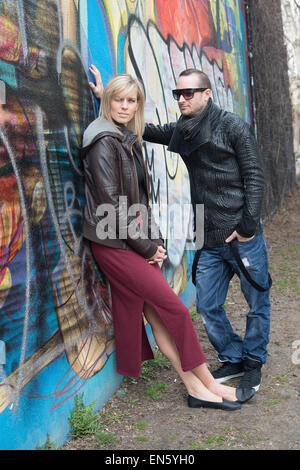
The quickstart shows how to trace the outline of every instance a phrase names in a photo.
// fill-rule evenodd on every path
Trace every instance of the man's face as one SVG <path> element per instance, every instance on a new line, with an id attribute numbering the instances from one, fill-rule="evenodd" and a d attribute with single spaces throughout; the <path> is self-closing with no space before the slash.
<path id="1" fill-rule="evenodd" d="M 212 90 L 208 89 L 202 92 L 195 92 L 193 98 L 188 100 L 184 99 L 183 95 L 181 95 L 178 104 L 180 110 L 182 115 L 186 116 L 193 117 L 200 114 L 204 109 L 211 95 L 211 91 Z M 199 78 L 197 74 L 193 74 L 186 76 L 182 76 L 178 78 L 176 89 L 198 88 L 202 87 Z"/>

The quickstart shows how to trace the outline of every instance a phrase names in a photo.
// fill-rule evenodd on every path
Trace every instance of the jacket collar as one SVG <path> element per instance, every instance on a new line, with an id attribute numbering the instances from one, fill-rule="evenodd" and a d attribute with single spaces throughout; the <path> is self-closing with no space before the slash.
<path id="1" fill-rule="evenodd" d="M 118 139 L 126 149 L 127 147 L 130 151 L 132 147 L 138 136 L 132 132 L 125 126 L 121 124 L 114 124 L 106 120 L 102 119 L 99 117 L 92 121 L 83 134 L 82 145 L 80 149 L 80 154 L 81 158 L 85 158 L 86 154 L 96 141 L 105 136 L 112 136 Z"/>
<path id="2" fill-rule="evenodd" d="M 207 105 L 209 109 L 203 111 L 205 115 L 199 124 L 199 130 L 195 136 L 192 140 L 185 140 L 184 135 L 181 129 L 181 118 L 179 118 L 168 147 L 168 150 L 182 155 L 188 155 L 195 151 L 199 147 L 211 141 L 212 135 L 212 131 L 215 127 L 216 123 L 218 119 L 223 112 L 218 106 L 214 104 L 212 100 L 210 99 Z"/>

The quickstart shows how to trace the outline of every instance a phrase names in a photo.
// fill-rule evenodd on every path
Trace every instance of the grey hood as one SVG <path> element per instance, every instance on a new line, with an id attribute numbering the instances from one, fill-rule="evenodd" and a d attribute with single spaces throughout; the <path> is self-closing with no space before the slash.
<path id="1" fill-rule="evenodd" d="M 112 135 L 116 137 L 121 140 L 122 136 L 117 130 L 115 126 L 110 122 L 106 120 L 102 120 L 98 117 L 93 121 L 89 124 L 83 135 L 82 144 L 80 151 L 81 157 L 84 159 L 86 155 L 91 146 L 100 138 L 104 135 Z"/>

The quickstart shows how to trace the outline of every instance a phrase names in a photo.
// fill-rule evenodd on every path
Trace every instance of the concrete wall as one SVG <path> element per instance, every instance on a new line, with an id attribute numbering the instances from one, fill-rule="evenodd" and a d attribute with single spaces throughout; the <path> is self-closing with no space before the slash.
<path id="1" fill-rule="evenodd" d="M 84 128 L 97 116 L 97 106 L 88 87 L 88 64 L 93 63 L 100 68 L 105 83 L 116 72 L 129 72 L 143 79 L 147 95 L 146 120 L 163 123 L 177 119 L 178 110 L 171 94 L 178 73 L 187 67 L 195 66 L 207 72 L 212 79 L 214 100 L 222 106 L 238 113 L 250 122 L 248 76 L 245 49 L 245 27 L 242 2 L 236 0 L 19 0 L 0 0 L 0 149 L 0 363 L 0 449 L 32 449 L 46 442 L 47 432 L 58 447 L 67 439 L 68 421 L 76 394 L 83 391 L 86 404 L 96 400 L 98 409 L 115 392 L 123 378 L 115 372 L 113 331 L 107 282 L 82 244 L 81 230 L 83 203 L 83 180 L 78 158 L 78 148 Z M 160 205 L 157 216 L 165 234 L 171 237 L 173 225 L 171 204 L 189 204 L 189 184 L 186 170 L 178 155 L 171 154 L 163 147 L 145 144 L 145 157 L 151 179 L 153 202 Z M 195 293 L 191 281 L 192 250 L 185 250 L 191 224 L 186 219 L 182 240 L 168 240 L 169 261 L 163 268 L 166 279 L 186 304 L 191 306 Z"/>

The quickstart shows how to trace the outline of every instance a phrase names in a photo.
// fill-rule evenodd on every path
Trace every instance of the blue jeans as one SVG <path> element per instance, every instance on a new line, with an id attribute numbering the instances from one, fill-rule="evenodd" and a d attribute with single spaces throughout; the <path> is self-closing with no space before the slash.
<path id="1" fill-rule="evenodd" d="M 213 249 L 203 249 L 198 262 L 196 273 L 197 309 L 202 318 L 209 340 L 217 351 L 220 361 L 239 362 L 246 358 L 266 362 L 267 354 L 267 345 L 269 341 L 270 321 L 270 309 L 269 290 L 262 292 L 258 291 L 245 279 L 236 262 L 230 244 L 222 247 Z M 263 233 L 246 242 L 238 242 L 240 256 L 252 279 L 264 288 L 269 288 L 267 249 Z M 230 281 L 235 273 L 239 276 L 241 289 L 250 309 L 247 316 L 244 339 L 234 332 L 230 322 L 226 315 L 224 308 Z"/>

